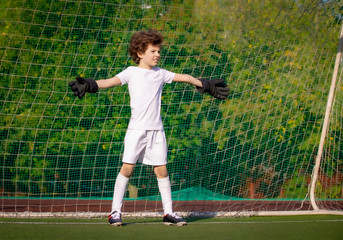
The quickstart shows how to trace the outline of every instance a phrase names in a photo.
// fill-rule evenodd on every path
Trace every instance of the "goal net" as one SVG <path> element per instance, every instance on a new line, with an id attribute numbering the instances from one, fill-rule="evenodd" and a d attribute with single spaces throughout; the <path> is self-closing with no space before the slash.
<path id="1" fill-rule="evenodd" d="M 129 94 L 126 85 L 87 95 L 81 100 L 75 97 L 67 85 L 78 75 L 98 79 L 110 78 L 134 63 L 128 55 L 128 44 L 133 32 L 144 29 L 157 29 L 165 36 L 160 66 L 170 71 L 206 78 L 224 78 L 231 90 L 228 100 L 217 100 L 207 95 L 199 95 L 193 86 L 180 83 L 167 84 L 164 88 L 162 98 L 162 116 L 168 144 L 168 164 L 175 210 L 191 215 L 210 213 L 218 216 L 222 213 L 301 212 L 312 210 L 310 188 L 314 187 L 314 199 L 320 210 L 343 211 L 343 155 L 342 126 L 343 120 L 342 103 L 343 99 L 342 66 L 338 67 L 328 125 L 318 172 L 314 174 L 329 96 L 337 55 L 343 15 L 342 2 L 338 0 L 186 0 L 182 1 L 146 0 L 89 1 L 73 0 L 11 0 L 1 4 L 0 39 L 0 195 L 2 216 L 26 214 L 39 215 L 95 213 L 106 214 L 110 211 L 115 179 L 120 169 L 123 150 L 123 141 L 130 116 Z M 137 164 L 125 195 L 123 210 L 126 214 L 148 215 L 162 212 L 156 178 L 151 167 Z"/>

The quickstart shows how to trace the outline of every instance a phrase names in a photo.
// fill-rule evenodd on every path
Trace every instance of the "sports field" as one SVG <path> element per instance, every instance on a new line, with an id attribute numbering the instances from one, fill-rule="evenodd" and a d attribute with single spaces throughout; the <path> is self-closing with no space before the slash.
<path id="1" fill-rule="evenodd" d="M 125 220 L 126 224 L 121 227 L 113 227 L 108 225 L 105 219 L 78 220 L 76 219 L 0 219 L 0 239 L 7 240 L 14 239 L 18 240 L 23 239 L 27 240 L 32 239 L 50 239 L 48 240 L 61 239 L 75 240 L 82 239 L 123 239 L 128 240 L 133 239 L 146 240 L 161 239 L 165 240 L 172 239 L 207 239 L 211 240 L 218 239 L 288 239 L 286 240 L 295 239 L 342 239 L 343 233 L 343 216 L 325 215 L 318 216 L 303 216 L 269 217 L 231 218 L 188 219 L 189 224 L 183 227 L 169 226 L 164 226 L 159 219 L 133 219 Z"/>

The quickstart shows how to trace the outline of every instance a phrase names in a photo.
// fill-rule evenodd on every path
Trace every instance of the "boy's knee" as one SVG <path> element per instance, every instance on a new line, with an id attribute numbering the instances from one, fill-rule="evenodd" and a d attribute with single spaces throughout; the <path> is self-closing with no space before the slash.
<path id="1" fill-rule="evenodd" d="M 160 178 L 164 178 L 168 177 L 168 173 L 167 169 L 165 165 L 161 166 L 156 166 L 155 165 L 154 170 L 156 177 L 162 179 Z"/>
<path id="2" fill-rule="evenodd" d="M 120 173 L 124 176 L 128 178 L 130 178 L 132 176 L 135 165 L 133 164 L 128 164 L 124 163 L 121 168 Z"/>

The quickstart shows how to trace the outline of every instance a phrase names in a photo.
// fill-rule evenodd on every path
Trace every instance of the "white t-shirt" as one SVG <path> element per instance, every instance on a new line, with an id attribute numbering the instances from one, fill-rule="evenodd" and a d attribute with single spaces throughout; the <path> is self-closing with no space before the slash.
<path id="1" fill-rule="evenodd" d="M 128 129 L 153 130 L 163 130 L 163 126 L 161 116 L 161 96 L 164 83 L 171 83 L 175 77 L 175 73 L 156 67 L 151 70 L 132 66 L 117 74 L 123 86 L 127 82 L 130 96 L 131 116 Z"/>

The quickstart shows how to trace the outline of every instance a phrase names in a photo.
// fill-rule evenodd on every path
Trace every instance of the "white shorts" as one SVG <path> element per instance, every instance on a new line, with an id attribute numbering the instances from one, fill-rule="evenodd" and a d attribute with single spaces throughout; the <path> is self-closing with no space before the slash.
<path id="1" fill-rule="evenodd" d="M 165 134 L 164 130 L 138 130 L 128 129 L 125 136 L 124 143 L 124 147 L 123 162 L 130 164 L 136 164 L 138 160 L 140 162 L 147 165 L 158 166 L 167 164 L 167 146 Z"/>

